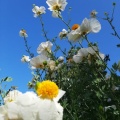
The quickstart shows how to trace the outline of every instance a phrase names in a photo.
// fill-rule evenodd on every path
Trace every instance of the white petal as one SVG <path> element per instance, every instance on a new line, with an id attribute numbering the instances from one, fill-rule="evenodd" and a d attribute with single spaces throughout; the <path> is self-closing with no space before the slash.
<path id="1" fill-rule="evenodd" d="M 73 57 L 73 61 L 76 63 L 78 63 L 82 61 L 83 60 L 83 56 L 78 55 L 74 55 Z"/>
<path id="2" fill-rule="evenodd" d="M 88 55 L 88 52 L 86 48 L 82 48 L 78 51 L 78 55 L 85 57 Z"/>
<path id="3" fill-rule="evenodd" d="M 89 20 L 91 28 L 91 32 L 96 33 L 100 31 L 101 30 L 101 26 L 100 22 L 96 19 L 94 18 L 92 18 Z"/>
<path id="4" fill-rule="evenodd" d="M 59 88 L 59 93 L 56 98 L 53 99 L 57 102 L 58 102 L 61 97 L 62 99 L 62 97 L 65 93 L 65 91 L 64 91 L 60 89 Z"/>

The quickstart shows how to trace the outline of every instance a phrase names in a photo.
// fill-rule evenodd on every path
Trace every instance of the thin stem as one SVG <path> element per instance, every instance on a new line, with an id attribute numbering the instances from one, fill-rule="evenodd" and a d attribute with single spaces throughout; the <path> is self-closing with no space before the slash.
<path id="1" fill-rule="evenodd" d="M 34 55 L 32 52 L 31 54 L 30 47 L 28 47 L 28 45 L 26 37 L 24 37 L 25 47 L 26 47 L 26 51 L 29 55 L 31 59 Z M 39 69 L 35 69 L 37 70 L 34 72 L 38 73 L 36 74 L 40 76 Z"/>
<path id="2" fill-rule="evenodd" d="M 40 16 L 40 21 L 42 26 L 42 30 L 44 34 L 44 36 L 47 42 L 48 41 L 50 40 L 48 38 L 46 32 L 44 28 L 44 24 L 42 20 L 42 16 L 40 14 L 39 18 Z"/>
<path id="3" fill-rule="evenodd" d="M 70 25 L 69 27 L 68 23 L 65 22 L 63 18 L 59 15 L 58 16 L 62 21 L 68 28 L 70 30 L 71 30 Z"/>
<path id="4" fill-rule="evenodd" d="M 30 51 L 30 46 L 29 48 L 27 42 L 26 37 L 24 37 L 25 47 L 26 47 L 26 51 L 32 59 L 33 55 Z"/>

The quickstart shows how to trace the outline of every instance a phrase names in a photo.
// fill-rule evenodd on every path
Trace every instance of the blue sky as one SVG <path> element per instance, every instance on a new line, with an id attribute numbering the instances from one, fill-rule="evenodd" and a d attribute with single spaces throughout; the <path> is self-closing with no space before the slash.
<path id="1" fill-rule="evenodd" d="M 33 9 L 32 4 L 36 4 L 38 6 L 45 6 L 46 8 L 46 13 L 43 17 L 43 21 L 45 25 L 45 29 L 48 33 L 48 37 L 51 39 L 58 35 L 58 34 L 63 28 L 67 29 L 67 27 L 63 24 L 61 20 L 52 17 L 51 15 L 52 13 L 47 9 L 48 7 L 45 0 L 0 0 L 0 59 L 0 78 L 7 77 L 5 76 L 10 76 L 13 78 L 13 82 L 9 83 L 9 85 L 14 85 L 18 86 L 20 91 L 26 91 L 27 89 L 27 85 L 28 81 L 32 79 L 31 71 L 28 67 L 28 65 L 21 62 L 20 60 L 23 54 L 24 55 L 29 55 L 25 52 L 25 48 L 23 38 L 19 37 L 19 32 L 22 28 L 26 29 L 28 36 L 28 44 L 32 47 L 31 50 L 36 56 L 37 54 L 36 49 L 41 42 L 45 41 L 45 39 L 42 35 L 41 26 L 39 18 L 33 18 L 32 7 Z M 120 1 L 118 0 L 67 0 L 68 4 L 64 12 L 62 12 L 63 17 L 66 22 L 71 17 L 71 21 L 70 26 L 71 26 L 76 23 L 80 24 L 85 17 L 87 18 L 91 17 L 89 15 L 92 10 L 96 10 L 98 12 L 98 16 L 102 17 L 103 18 L 104 16 L 104 12 L 108 12 L 111 13 L 112 9 L 112 3 L 115 2 L 117 3 L 115 11 L 115 16 L 114 23 L 113 23 L 116 27 L 116 28 L 119 34 L 120 32 L 119 28 L 120 24 L 120 18 L 119 14 L 120 10 Z M 90 34 L 88 38 L 89 38 L 91 42 L 97 42 L 99 46 L 100 52 L 104 53 L 105 54 L 110 54 L 111 61 L 108 63 L 110 67 L 113 63 L 118 61 L 119 59 L 120 61 L 120 49 L 116 47 L 116 44 L 119 44 L 120 42 L 117 38 L 111 35 L 112 31 L 108 23 L 107 22 L 102 20 L 102 19 L 97 19 L 101 22 L 102 28 L 100 32 L 96 34 Z M 68 47 L 67 41 L 61 41 L 58 37 L 57 42 L 58 44 L 63 47 Z M 68 15 L 68 8 L 72 6 L 72 10 L 69 16 Z M 84 40 L 83 43 L 84 47 L 86 47 L 86 44 Z"/>

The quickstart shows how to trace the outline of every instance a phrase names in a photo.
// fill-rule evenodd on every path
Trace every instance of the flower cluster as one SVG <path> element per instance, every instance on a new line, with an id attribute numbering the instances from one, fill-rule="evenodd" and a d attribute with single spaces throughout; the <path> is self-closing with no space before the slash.
<path id="1" fill-rule="evenodd" d="M 120 96 L 119 98 L 120 90 L 120 76 L 117 75 L 115 71 L 120 70 L 120 65 L 114 64 L 111 70 L 107 65 L 109 59 L 109 55 L 102 54 L 99 49 L 98 44 L 90 42 L 88 36 L 92 33 L 98 33 L 101 29 L 101 23 L 98 21 L 97 16 L 98 12 L 94 9 L 90 14 L 90 18 L 84 18 L 81 24 L 70 25 L 70 23 L 65 22 L 61 14 L 65 9 L 66 5 L 68 4 L 66 0 L 46 0 L 46 4 L 48 5 L 50 11 L 52 11 L 52 16 L 58 18 L 65 24 L 67 28 L 56 34 L 61 39 L 66 39 L 66 44 L 68 43 L 70 49 L 64 49 L 57 44 L 58 37 L 54 37 L 54 39 L 48 38 L 47 33 L 44 27 L 42 15 L 46 13 L 46 8 L 43 6 L 36 6 L 34 3 L 32 11 L 34 13 L 34 17 L 40 19 L 43 35 L 46 41 L 43 40 L 39 45 L 36 51 L 37 55 L 35 56 L 28 45 L 27 40 L 28 34 L 27 36 L 26 30 L 22 29 L 20 30 L 19 35 L 24 38 L 25 45 L 28 55 L 23 55 L 21 61 L 25 63 L 27 62 L 30 67 L 32 71 L 33 79 L 28 83 L 28 87 L 35 92 L 29 92 L 23 93 L 17 90 L 9 90 L 3 98 L 4 104 L 0 108 L 0 120 L 64 120 L 62 119 L 69 120 L 106 120 L 120 120 L 120 111 L 119 106 Z M 57 101 L 62 98 L 61 104 Z M 84 40 L 86 46 L 81 42 Z M 1 81 L 7 80 L 7 77 Z M 64 109 L 64 117 L 63 114 L 63 107 Z M 114 35 L 117 35 L 116 31 Z M 111 19 L 106 19 L 109 21 Z M 65 94 L 63 98 L 61 97 Z"/>

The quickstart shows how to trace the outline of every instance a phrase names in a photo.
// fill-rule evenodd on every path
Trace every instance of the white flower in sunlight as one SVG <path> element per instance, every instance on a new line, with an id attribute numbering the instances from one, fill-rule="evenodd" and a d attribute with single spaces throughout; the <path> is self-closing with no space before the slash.
<path id="1" fill-rule="evenodd" d="M 54 70 L 56 66 L 56 65 L 55 61 L 51 60 L 48 62 L 48 67 L 52 70 Z"/>
<path id="2" fill-rule="evenodd" d="M 74 55 L 73 57 L 73 61 L 76 63 L 78 63 L 82 61 L 88 54 L 87 48 L 82 48 L 78 51 L 77 55 Z"/>
<path id="3" fill-rule="evenodd" d="M 42 55 L 39 55 L 35 57 L 33 57 L 30 61 L 30 65 L 36 68 L 44 68 L 44 64 L 42 64 L 46 61 L 47 61 L 48 58 L 44 55 L 40 54 Z"/>
<path id="4" fill-rule="evenodd" d="M 73 25 L 71 30 L 70 33 L 68 33 L 67 37 L 68 35 L 68 40 L 75 42 L 79 40 L 81 40 L 85 37 L 83 36 L 91 32 L 94 33 L 96 33 L 100 31 L 101 29 L 101 25 L 97 19 L 93 18 L 89 19 L 85 18 L 82 22 L 82 24 L 81 25 L 77 24 L 75 24 Z"/>
<path id="5" fill-rule="evenodd" d="M 39 6 L 34 6 L 34 8 L 32 10 L 34 14 L 34 17 L 38 17 L 39 15 L 47 13 L 44 11 L 46 10 L 44 6 L 38 7 Z"/>
<path id="6" fill-rule="evenodd" d="M 31 92 L 27 92 L 18 96 L 16 100 L 14 101 L 9 102 L 4 105 L 0 106 L 0 120 L 62 120 L 63 114 L 63 108 L 58 102 L 58 101 L 65 93 L 65 92 L 61 90 L 60 89 L 58 94 L 53 100 L 49 99 L 43 99 L 37 96 L 35 93 Z"/>
<path id="7" fill-rule="evenodd" d="M 26 30 L 22 29 L 21 29 L 19 33 L 20 36 L 23 37 L 28 37 L 27 32 L 26 34 Z"/>
<path id="8" fill-rule="evenodd" d="M 48 55 L 46 54 L 51 53 L 51 47 L 54 45 L 49 41 L 45 42 L 42 42 L 37 49 L 37 53 L 40 54 Z"/>
<path id="9" fill-rule="evenodd" d="M 95 18 L 97 17 L 95 16 L 99 13 L 95 10 L 92 10 L 91 14 L 90 12 L 90 17 Z"/>
<path id="10" fill-rule="evenodd" d="M 4 99 L 4 102 L 5 104 L 9 102 L 16 101 L 17 98 L 21 95 L 23 94 L 21 92 L 17 90 L 12 90 L 14 91 L 10 91 Z"/>
<path id="11" fill-rule="evenodd" d="M 58 17 L 58 14 L 59 16 L 62 10 L 63 12 L 67 4 L 66 0 L 47 0 L 46 2 L 49 7 L 48 9 L 53 12 L 53 14 L 52 12 L 53 17 Z"/>
<path id="12" fill-rule="evenodd" d="M 29 62 L 30 60 L 29 56 L 23 55 L 21 61 L 24 62 Z"/>
<path id="13" fill-rule="evenodd" d="M 99 32 L 101 29 L 101 25 L 99 21 L 97 19 L 93 18 L 89 19 L 85 18 L 82 22 L 80 29 L 81 35 L 84 35 L 90 33 L 90 32 L 95 33 Z"/>
<path id="14" fill-rule="evenodd" d="M 68 31 L 64 29 L 63 28 L 62 32 L 59 33 L 60 40 L 61 39 L 63 39 L 67 37 L 67 35 Z"/>

